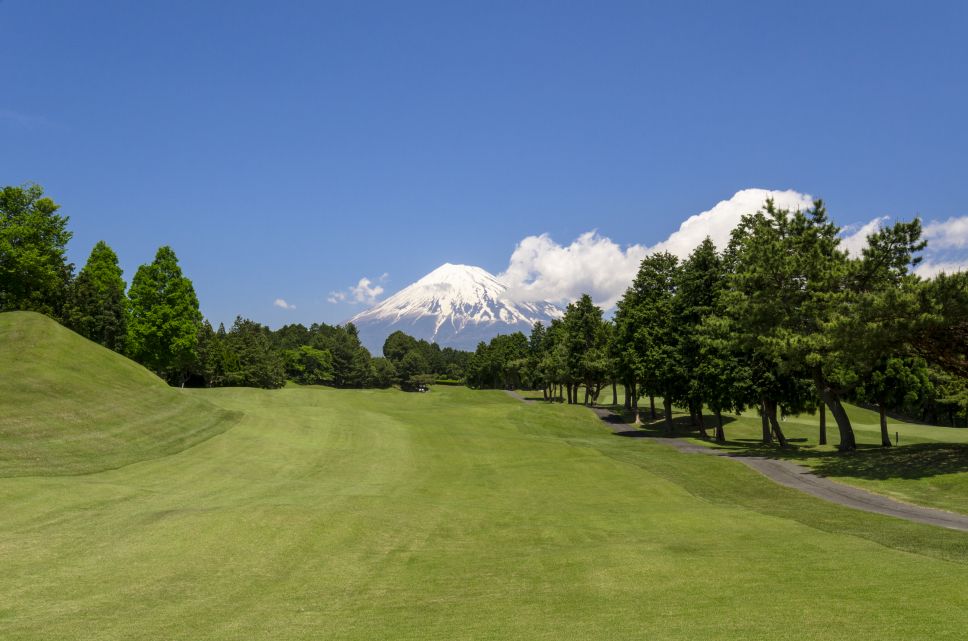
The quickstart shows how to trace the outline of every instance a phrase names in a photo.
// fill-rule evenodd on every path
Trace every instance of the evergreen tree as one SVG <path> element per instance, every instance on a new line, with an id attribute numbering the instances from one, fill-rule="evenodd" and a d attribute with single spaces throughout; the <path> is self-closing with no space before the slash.
<path id="1" fill-rule="evenodd" d="M 935 367 L 951 375 L 968 379 L 968 271 L 949 274 L 942 273 L 929 280 L 919 283 L 917 287 L 918 307 L 918 320 L 913 326 L 909 338 L 913 351 Z"/>
<path id="2" fill-rule="evenodd" d="M 159 248 L 153 262 L 140 266 L 134 277 L 129 293 L 131 314 L 128 327 L 128 351 L 132 357 L 173 384 L 184 385 L 198 359 L 198 341 L 202 320 L 197 297 L 191 281 L 183 275 L 174 252 L 169 246 Z"/>
<path id="3" fill-rule="evenodd" d="M 569 403 L 577 403 L 578 384 L 583 383 L 585 387 L 584 403 L 588 404 L 589 398 L 596 399 L 609 370 L 606 349 L 606 336 L 601 309 L 594 305 L 589 295 L 583 294 L 577 301 L 569 305 L 562 320 L 567 360 Z"/>
<path id="4" fill-rule="evenodd" d="M 56 213 L 59 207 L 52 199 L 43 196 L 43 189 L 37 185 L 25 185 L 21 187 L 8 186 L 0 190 L 0 311 L 27 310 L 40 312 L 62 321 L 73 270 L 73 266 L 67 262 L 65 248 L 72 235 L 67 229 L 68 218 Z"/>
<path id="5" fill-rule="evenodd" d="M 930 380 L 928 366 L 922 358 L 911 358 L 889 357 L 884 359 L 868 374 L 866 382 L 861 384 L 854 395 L 862 401 L 870 402 L 878 406 L 882 446 L 888 447 L 892 445 L 887 424 L 887 408 L 900 408 L 914 405 L 933 393 L 933 386 Z"/>
<path id="6" fill-rule="evenodd" d="M 282 355 L 286 377 L 297 383 L 307 385 L 319 385 L 333 381 L 334 371 L 332 355 L 326 350 L 322 350 L 306 345 L 301 345 L 292 349 L 283 350 Z"/>
<path id="7" fill-rule="evenodd" d="M 94 247 L 86 263 L 72 284 L 65 314 L 66 324 L 80 334 L 117 352 L 123 352 L 127 339 L 128 301 L 125 292 L 126 287 L 116 253 L 103 241 L 99 241 Z"/>
<path id="8" fill-rule="evenodd" d="M 226 375 L 226 385 L 233 386 L 259 387 L 269 389 L 279 388 L 285 386 L 285 371 L 281 357 L 272 347 L 268 328 L 248 319 L 237 317 L 225 338 L 226 349 L 232 356 Z"/>
<path id="9" fill-rule="evenodd" d="M 675 317 L 680 361 L 687 375 L 686 394 L 688 405 L 703 437 L 707 437 L 702 415 L 704 400 L 708 400 L 721 389 L 722 375 L 712 368 L 704 366 L 704 358 L 713 358 L 713 354 L 709 348 L 703 351 L 701 341 L 702 335 L 700 331 L 703 321 L 714 313 L 725 279 L 722 263 L 711 240 L 708 236 L 692 253 L 682 266 L 679 275 L 675 304 Z M 721 416 L 717 414 L 717 436 L 721 430 Z M 723 405 L 717 397 L 717 405 L 721 410 Z M 716 359 L 722 366 L 722 357 Z"/>
<path id="10" fill-rule="evenodd" d="M 390 334 L 385 341 L 382 350 L 383 356 L 395 364 L 399 364 L 408 353 L 418 348 L 418 341 L 414 338 L 399 330 Z"/>
<path id="11" fill-rule="evenodd" d="M 333 356 L 333 378 L 335 386 L 359 388 L 366 385 L 370 372 L 370 354 L 360 343 L 356 328 L 351 322 L 344 326 L 327 329 L 328 338 L 323 343 Z"/>
<path id="12" fill-rule="evenodd" d="M 432 383 L 432 377 L 429 373 L 429 365 L 421 350 L 414 348 L 403 356 L 395 370 L 400 384 L 401 389 L 410 391 L 417 390 L 422 386 Z"/>
<path id="13" fill-rule="evenodd" d="M 637 364 L 640 369 L 638 376 L 646 391 L 663 397 L 664 409 L 664 428 L 668 434 L 673 431 L 672 406 L 675 401 L 686 398 L 688 378 L 679 357 L 679 336 L 675 316 L 675 299 L 680 267 L 677 257 L 665 252 L 650 255 L 643 259 L 638 273 L 631 287 L 634 291 L 630 298 L 635 305 L 630 318 L 633 341 Z"/>
<path id="14" fill-rule="evenodd" d="M 222 323 L 216 332 L 208 321 L 204 320 L 200 328 L 198 336 L 198 359 L 195 371 L 202 377 L 205 387 L 218 387 L 226 385 L 227 373 L 231 368 L 231 360 L 227 350 L 226 341 L 226 331 Z"/>
<path id="15" fill-rule="evenodd" d="M 392 386 L 398 375 L 393 363 L 389 359 L 381 357 L 371 358 L 370 364 L 371 368 L 369 379 L 369 383 L 372 387 L 381 388 L 387 388 Z"/>

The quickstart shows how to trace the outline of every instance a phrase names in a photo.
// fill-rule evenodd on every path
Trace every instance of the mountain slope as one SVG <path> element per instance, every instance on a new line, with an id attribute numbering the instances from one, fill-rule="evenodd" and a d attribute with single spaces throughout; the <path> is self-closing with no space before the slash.
<path id="1" fill-rule="evenodd" d="M 225 431 L 238 420 L 238 414 L 220 409 L 184 390 L 173 389 L 143 367 L 67 329 L 45 316 L 30 312 L 0 313 L 0 476 L 56 475 L 88 473 L 120 467 L 138 461 L 175 453 Z"/>
<path id="2" fill-rule="evenodd" d="M 535 321 L 546 323 L 561 316 L 562 311 L 549 302 L 523 303 L 510 301 L 505 296 L 507 287 L 487 271 L 478 267 L 446 263 L 373 307 L 350 319 L 359 328 L 361 340 L 371 351 L 379 355 L 386 337 L 394 331 L 401 330 L 409 334 L 441 345 L 463 349 L 473 349 L 479 341 L 489 339 L 498 334 L 519 331 L 528 332 Z"/>

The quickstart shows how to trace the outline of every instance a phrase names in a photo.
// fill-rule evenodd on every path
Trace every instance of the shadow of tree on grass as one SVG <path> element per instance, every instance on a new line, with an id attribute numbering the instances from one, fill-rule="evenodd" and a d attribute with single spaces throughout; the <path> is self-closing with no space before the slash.
<path id="1" fill-rule="evenodd" d="M 815 449 L 811 446 L 801 447 L 796 444 L 783 448 L 772 445 L 765 445 L 755 439 L 735 439 L 723 447 L 732 457 L 758 457 L 806 462 L 817 476 L 850 477 L 872 480 L 902 479 L 916 479 L 952 473 L 968 472 L 968 444 L 952 443 L 923 443 L 885 448 L 877 445 L 861 444 L 855 452 L 843 452 Z"/>
<path id="2" fill-rule="evenodd" d="M 894 478 L 917 479 L 946 474 L 968 472 L 968 444 L 956 443 L 923 443 L 886 448 L 877 445 L 863 444 L 854 452 L 842 452 L 816 449 L 808 444 L 808 438 L 790 438 L 785 449 L 774 444 L 764 445 L 761 440 L 753 438 L 732 439 L 716 447 L 733 457 L 758 457 L 807 462 L 817 476 L 852 477 L 873 480 L 882 480 Z M 645 420 L 638 426 L 631 424 L 632 416 L 628 413 L 614 413 L 601 418 L 611 425 L 627 424 L 628 429 L 614 432 L 618 436 L 628 438 L 700 438 L 700 432 L 687 415 L 673 418 L 673 430 L 672 434 L 665 432 L 663 419 Z M 707 433 L 712 437 L 716 430 L 707 418 Z M 730 416 L 723 416 L 724 427 L 737 419 Z"/>
<path id="3" fill-rule="evenodd" d="M 875 447 L 859 450 L 851 454 L 828 453 L 819 465 L 814 466 L 815 473 L 822 476 L 854 477 L 872 480 L 882 480 L 894 478 L 915 479 L 951 473 L 968 472 L 968 444 L 936 443 L 927 443 L 888 448 Z"/>

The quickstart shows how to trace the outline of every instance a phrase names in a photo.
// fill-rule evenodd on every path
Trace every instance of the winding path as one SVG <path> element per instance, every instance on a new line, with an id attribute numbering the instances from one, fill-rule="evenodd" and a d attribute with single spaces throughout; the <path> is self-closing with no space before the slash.
<path id="1" fill-rule="evenodd" d="M 836 504 L 856 509 L 956 530 L 968 532 L 968 516 L 937 509 L 919 506 L 898 501 L 891 498 L 815 475 L 810 468 L 787 460 L 741 455 L 696 444 L 680 438 L 663 438 L 643 436 L 646 440 L 673 447 L 684 453 L 723 456 L 737 460 L 777 483 L 795 489 Z M 634 426 L 620 421 L 616 415 L 604 408 L 590 408 L 609 428 L 613 433 L 626 435 L 637 430 Z M 526 402 L 533 402 L 510 390 L 509 395 Z"/>

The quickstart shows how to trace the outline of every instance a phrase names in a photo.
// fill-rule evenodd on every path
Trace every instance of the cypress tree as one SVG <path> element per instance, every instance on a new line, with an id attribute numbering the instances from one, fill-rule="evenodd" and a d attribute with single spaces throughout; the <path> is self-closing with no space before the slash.
<path id="1" fill-rule="evenodd" d="M 66 324 L 80 334 L 117 352 L 124 351 L 127 338 L 127 328 L 128 302 L 125 293 L 126 287 L 116 253 L 103 241 L 99 241 L 93 249 L 86 263 L 71 286 L 69 299 L 65 312 Z"/>

